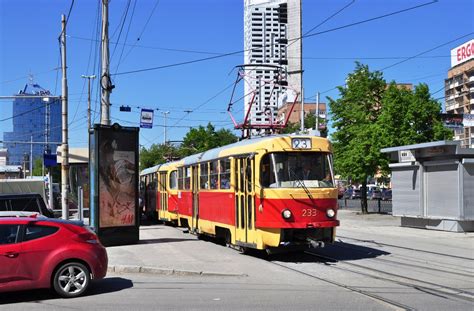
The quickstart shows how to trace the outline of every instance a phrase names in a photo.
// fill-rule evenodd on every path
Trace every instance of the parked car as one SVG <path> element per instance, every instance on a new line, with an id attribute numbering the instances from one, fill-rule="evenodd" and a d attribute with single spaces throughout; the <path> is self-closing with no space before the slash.
<path id="1" fill-rule="evenodd" d="M 34 212 L 38 213 L 47 217 L 54 218 L 54 214 L 52 210 L 48 209 L 45 203 L 43 198 L 40 194 L 34 193 L 24 193 L 20 194 L 0 194 L 0 212 L 19 211 L 30 212 Z"/>
<path id="2" fill-rule="evenodd" d="M 108 260 L 106 250 L 100 243 L 96 234 L 81 222 L 47 218 L 43 216 L 31 217 L 0 217 L 0 292 L 13 291 L 40 288 L 53 288 L 58 295 L 67 298 L 76 297 L 84 293 L 88 288 L 92 279 L 100 279 L 106 276 Z"/>
<path id="3" fill-rule="evenodd" d="M 380 199 L 381 199 L 382 195 L 382 193 L 379 187 L 369 187 L 367 193 L 367 198 L 371 200 Z"/>
<path id="4" fill-rule="evenodd" d="M 392 190 L 390 189 L 385 189 L 382 191 L 381 198 L 383 200 L 392 200 Z"/>
<path id="5" fill-rule="evenodd" d="M 351 188 L 348 188 L 344 193 L 344 198 L 347 199 L 360 199 L 361 197 L 360 190 Z"/>

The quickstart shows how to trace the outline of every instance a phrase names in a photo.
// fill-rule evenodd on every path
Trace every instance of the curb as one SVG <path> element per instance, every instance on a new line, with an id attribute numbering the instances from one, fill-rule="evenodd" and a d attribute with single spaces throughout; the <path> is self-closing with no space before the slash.
<path id="1" fill-rule="evenodd" d="M 165 275 L 186 276 L 217 276 L 240 277 L 247 277 L 247 274 L 222 273 L 216 272 L 195 271 L 187 270 L 180 270 L 161 268 L 143 266 L 125 265 L 109 265 L 107 271 L 111 273 L 140 273 L 161 275 Z"/>

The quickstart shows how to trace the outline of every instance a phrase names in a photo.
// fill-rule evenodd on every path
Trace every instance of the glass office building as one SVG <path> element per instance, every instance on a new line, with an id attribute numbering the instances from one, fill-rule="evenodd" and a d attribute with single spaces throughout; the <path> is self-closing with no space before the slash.
<path id="1" fill-rule="evenodd" d="M 51 96 L 51 93 L 37 84 L 29 83 L 16 95 L 17 97 L 13 102 L 12 114 L 13 128 L 13 132 L 4 132 L 3 139 L 3 146 L 8 150 L 8 164 L 13 165 L 25 165 L 25 160 L 29 160 L 31 153 L 33 161 L 38 158 L 42 158 L 43 154 L 48 148 L 52 153 L 56 153 L 57 144 L 43 144 L 46 142 L 61 142 L 61 99 L 50 99 L 47 102 L 46 98 L 27 98 L 32 95 L 39 96 Z"/>

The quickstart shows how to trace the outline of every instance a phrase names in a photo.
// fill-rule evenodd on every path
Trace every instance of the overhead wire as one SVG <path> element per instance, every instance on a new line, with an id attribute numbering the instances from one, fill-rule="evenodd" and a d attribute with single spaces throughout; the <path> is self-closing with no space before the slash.
<path id="1" fill-rule="evenodd" d="M 335 31 L 359 25 L 365 23 L 377 20 L 409 11 L 413 10 L 436 3 L 438 1 L 436 0 L 429 2 L 385 14 L 356 22 L 314 33 L 305 35 L 300 37 L 288 40 L 294 41 Z M 258 46 L 258 47 L 246 49 L 214 56 L 171 64 L 152 67 L 145 68 L 123 72 L 117 73 L 114 75 L 122 75 L 131 74 L 148 71 L 168 68 L 185 65 L 206 61 L 229 56 L 243 53 L 247 51 L 256 50 L 261 50 L 262 46 Z"/>
<path id="2" fill-rule="evenodd" d="M 412 59 L 417 58 L 422 55 L 430 52 L 434 50 L 439 48 L 457 41 L 466 37 L 471 36 L 474 32 L 470 32 L 470 33 L 465 34 L 456 38 L 443 43 L 438 45 L 433 48 L 430 48 L 413 56 L 409 57 L 406 59 L 402 61 L 400 61 L 385 67 L 377 70 L 378 71 L 383 71 L 385 70 L 401 64 L 407 61 Z M 319 93 L 322 94 L 328 93 L 330 92 L 342 86 L 343 85 L 340 85 L 324 91 Z M 311 97 L 309 98 L 314 98 L 315 96 Z"/>

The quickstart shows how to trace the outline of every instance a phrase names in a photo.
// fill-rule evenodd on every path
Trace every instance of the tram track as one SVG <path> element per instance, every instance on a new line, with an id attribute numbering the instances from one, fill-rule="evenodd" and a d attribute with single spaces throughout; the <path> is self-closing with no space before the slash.
<path id="1" fill-rule="evenodd" d="M 366 296 L 383 303 L 396 308 L 407 311 L 412 311 L 417 310 L 412 307 L 376 294 L 356 287 L 348 285 L 332 280 L 325 278 L 319 277 L 313 274 L 307 272 L 301 271 L 303 270 L 293 268 L 286 265 L 270 261 L 270 263 L 292 271 L 320 281 L 354 292 L 358 293 L 362 295 Z"/>
<path id="2" fill-rule="evenodd" d="M 474 303 L 474 293 L 472 292 L 457 288 L 450 287 L 419 279 L 406 276 L 402 276 L 397 274 L 381 270 L 350 262 L 337 261 L 337 259 L 322 255 L 316 254 L 306 250 L 305 254 L 325 260 L 334 262 L 340 265 L 352 267 L 362 270 L 361 271 L 333 265 L 329 265 L 329 267 L 336 269 L 361 275 L 376 279 L 393 283 L 425 292 L 426 293 L 436 295 L 440 295 L 446 298 L 453 298 L 458 299 L 472 303 Z M 363 270 L 371 272 L 372 273 L 363 272 Z"/>
<path id="3" fill-rule="evenodd" d="M 448 254 L 431 251 L 424 250 L 408 247 L 397 245 L 385 243 L 378 242 L 374 240 L 359 239 L 343 236 L 337 235 L 338 240 L 339 238 L 360 242 L 374 244 L 378 246 L 386 246 L 401 249 L 412 251 L 419 252 L 441 256 L 452 258 L 461 259 L 463 260 L 474 261 L 474 258 L 467 257 Z"/>
<path id="4" fill-rule="evenodd" d="M 391 283 L 445 299 L 454 299 L 458 301 L 468 302 L 471 305 L 474 301 L 474 293 L 465 290 L 437 284 L 414 278 L 402 276 L 381 270 L 368 267 L 358 264 L 347 262 L 339 261 L 335 258 L 316 254 L 310 251 L 305 251 L 304 255 L 320 259 L 320 264 L 324 264 L 327 267 L 341 271 L 355 274 L 385 282 Z M 373 298 L 389 305 L 404 310 L 417 310 L 415 308 L 400 302 L 389 299 L 378 294 L 361 288 L 356 286 L 349 285 L 330 279 L 322 277 L 306 271 L 302 267 L 296 268 L 290 266 L 282 262 L 268 261 L 271 263 L 279 266 L 324 282 Z M 307 262 L 308 260 L 301 260 Z"/>
<path id="5" fill-rule="evenodd" d="M 385 258 L 375 257 L 367 260 L 385 262 L 389 264 L 412 267 L 429 271 L 441 272 L 446 274 L 450 274 L 470 278 L 474 278 L 474 272 L 470 271 L 455 269 L 452 268 L 452 265 L 447 264 L 445 265 L 438 263 L 428 262 L 427 260 L 421 261 L 415 258 L 391 254 L 390 253 L 389 257 L 399 258 L 405 261 L 411 261 L 409 262 L 402 262 Z M 342 244 L 331 244 L 331 247 L 336 248 L 342 248 L 347 249 L 353 252 L 364 252 L 359 249 L 352 247 L 341 241 Z M 419 262 L 419 264 L 412 263 L 414 260 Z M 421 264 L 427 264 L 431 266 L 430 268 L 426 266 Z"/>

